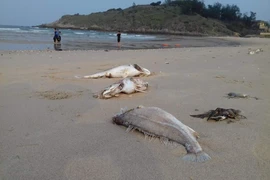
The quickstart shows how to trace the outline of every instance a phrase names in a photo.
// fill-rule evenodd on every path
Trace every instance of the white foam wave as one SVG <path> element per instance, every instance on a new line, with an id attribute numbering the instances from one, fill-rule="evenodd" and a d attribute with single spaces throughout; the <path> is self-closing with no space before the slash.
<path id="1" fill-rule="evenodd" d="M 39 33 L 45 33 L 50 31 L 47 30 L 33 30 L 30 32 Z"/>
<path id="2" fill-rule="evenodd" d="M 19 28 L 0 28 L 0 31 L 19 31 L 21 29 Z"/>
<path id="3" fill-rule="evenodd" d="M 74 32 L 74 34 L 81 35 L 85 34 L 86 33 L 78 32 Z"/>

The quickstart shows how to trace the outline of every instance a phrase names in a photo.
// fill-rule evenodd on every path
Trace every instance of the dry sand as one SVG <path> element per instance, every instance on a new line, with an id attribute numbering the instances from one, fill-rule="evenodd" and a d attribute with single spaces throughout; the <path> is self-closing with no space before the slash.
<path id="1" fill-rule="evenodd" d="M 1 52 L 0 59 L 0 180 L 7 180 L 19 179 L 24 180 L 34 179 L 39 180 L 80 180 L 84 179 L 115 180 L 139 179 L 172 180 L 218 180 L 243 180 L 270 179 L 270 71 L 270 39 L 238 39 L 243 45 L 238 47 L 192 48 L 121 51 L 67 51 L 63 52 L 47 51 Z M 126 133 L 124 128 L 111 123 L 111 119 L 113 115 L 119 112 L 120 108 L 132 108 L 139 105 L 150 106 L 157 106 L 171 113 L 184 123 L 197 131 L 200 135 L 199 144 L 213 158 L 205 163 L 196 163 L 186 162 L 181 159 L 186 152 L 183 146 L 175 148 L 163 145 L 157 140 L 150 142 L 137 132 Z M 150 83 L 150 87 L 147 93 L 138 93 L 131 96 L 125 95 L 107 100 L 100 100 L 92 97 L 92 93 L 97 92 L 120 79 L 105 79 L 87 80 L 75 79 L 73 75 L 86 75 L 110 68 L 115 66 L 130 63 L 136 63 L 151 70 L 156 75 L 142 78 Z M 209 122 L 205 120 L 192 118 L 188 115 L 204 112 L 218 107 L 240 109 L 248 119 L 229 124 L 225 122 Z M 227 99 L 223 97 L 229 92 L 247 93 L 261 99 Z M 254 55 L 247 55 L 249 48 L 263 48 L 264 51 Z"/>

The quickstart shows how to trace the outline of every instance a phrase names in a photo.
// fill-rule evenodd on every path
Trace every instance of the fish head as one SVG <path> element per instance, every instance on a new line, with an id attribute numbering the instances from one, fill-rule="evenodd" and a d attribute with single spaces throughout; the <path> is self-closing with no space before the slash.
<path id="1" fill-rule="evenodd" d="M 129 122 L 124 119 L 126 118 L 123 118 L 123 114 L 118 114 L 114 116 L 113 115 L 113 119 L 112 117 L 114 123 L 118 125 L 129 126 Z"/>
<path id="2" fill-rule="evenodd" d="M 114 84 L 104 90 L 101 94 L 101 96 L 105 98 L 109 98 L 118 94 L 122 92 L 121 91 L 123 88 L 124 84 L 122 83 L 117 83 L 115 84 Z"/>
<path id="3" fill-rule="evenodd" d="M 144 68 L 142 68 L 142 71 L 145 76 L 147 76 L 151 75 L 151 73 L 148 69 Z"/>
<path id="4" fill-rule="evenodd" d="M 133 67 L 139 71 L 140 71 L 142 75 L 149 76 L 151 73 L 148 69 L 141 67 L 137 64 L 133 64 Z"/>

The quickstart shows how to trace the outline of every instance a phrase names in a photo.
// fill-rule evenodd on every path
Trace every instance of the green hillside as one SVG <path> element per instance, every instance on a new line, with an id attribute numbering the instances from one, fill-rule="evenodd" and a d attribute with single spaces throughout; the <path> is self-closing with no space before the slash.
<path id="1" fill-rule="evenodd" d="M 246 23 L 241 19 L 235 19 L 231 20 L 225 19 L 215 18 L 215 16 L 211 16 L 212 11 L 203 4 L 202 11 L 194 5 L 195 9 L 190 5 L 191 8 L 187 9 L 187 4 L 183 4 L 189 2 L 194 3 L 202 3 L 201 1 L 195 0 L 184 0 L 182 1 L 172 1 L 162 4 L 158 2 L 151 5 L 134 5 L 125 9 L 113 9 L 103 12 L 92 13 L 88 15 L 82 15 L 78 14 L 70 15 L 65 15 L 53 23 L 40 25 L 40 27 L 52 27 L 67 28 L 84 29 L 106 31 L 116 31 L 140 33 L 154 33 L 167 34 L 190 35 L 202 35 L 219 36 L 240 34 L 257 33 L 251 26 L 247 27 Z M 176 4 L 181 2 L 182 4 Z"/>

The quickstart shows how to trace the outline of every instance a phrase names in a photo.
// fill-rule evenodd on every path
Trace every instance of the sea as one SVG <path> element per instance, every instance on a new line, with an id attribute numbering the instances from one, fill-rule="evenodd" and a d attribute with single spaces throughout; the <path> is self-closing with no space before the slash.
<path id="1" fill-rule="evenodd" d="M 53 42 L 54 30 L 53 28 L 44 28 L 28 26 L 20 26 L 0 25 L 0 50 L 42 50 L 55 49 L 55 46 Z M 103 32 L 88 30 L 61 29 L 60 29 L 62 38 L 61 43 L 61 50 L 89 50 L 112 49 L 117 49 L 117 32 Z M 156 36 L 152 35 L 135 34 L 125 33 L 121 33 L 121 42 L 125 42 L 122 46 L 123 49 L 131 49 L 140 48 L 136 44 L 146 41 L 161 39 Z"/>

